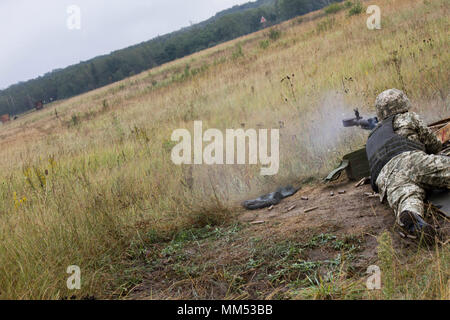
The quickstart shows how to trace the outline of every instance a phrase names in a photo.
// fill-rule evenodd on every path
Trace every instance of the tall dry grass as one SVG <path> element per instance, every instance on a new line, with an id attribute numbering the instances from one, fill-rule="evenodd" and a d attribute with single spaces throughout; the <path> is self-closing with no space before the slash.
<path id="1" fill-rule="evenodd" d="M 373 114 L 373 101 L 379 92 L 390 87 L 405 88 L 414 104 L 414 109 L 431 121 L 450 115 L 448 102 L 449 78 L 449 6 L 447 1 L 379 0 L 382 11 L 382 30 L 370 31 L 366 28 L 366 14 L 348 17 L 345 12 L 319 18 L 289 21 L 279 26 L 281 37 L 272 41 L 265 30 L 156 68 L 120 82 L 50 106 L 44 111 L 30 114 L 0 129 L 0 298 L 58 298 L 73 295 L 66 287 L 66 266 L 79 265 L 82 271 L 82 288 L 77 297 L 92 295 L 104 298 L 122 296 L 137 280 L 127 267 L 153 241 L 170 238 L 181 229 L 192 225 L 219 224 L 232 216 L 236 202 L 282 183 L 312 177 L 320 178 L 349 150 L 364 143 L 367 134 L 341 127 L 341 118 L 352 116 L 352 108 L 359 107 L 365 114 Z M 170 160 L 172 130 L 179 128 L 192 129 L 194 120 L 202 120 L 204 128 L 281 128 L 280 171 L 275 177 L 260 177 L 258 166 L 174 166 Z M 269 40 L 269 45 L 260 46 L 261 40 Z"/>

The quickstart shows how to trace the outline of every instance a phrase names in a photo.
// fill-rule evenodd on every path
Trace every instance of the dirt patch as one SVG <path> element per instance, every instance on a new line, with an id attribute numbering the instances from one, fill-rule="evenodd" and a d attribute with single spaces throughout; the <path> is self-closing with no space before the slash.
<path id="1" fill-rule="evenodd" d="M 147 262 L 145 274 L 140 284 L 133 288 L 127 297 L 136 299 L 289 299 L 293 289 L 307 287 L 313 279 L 328 277 L 345 266 L 345 277 L 356 279 L 364 278 L 367 267 L 377 262 L 378 236 L 387 231 L 391 233 L 394 249 L 403 251 L 417 248 L 417 243 L 411 240 L 402 238 L 394 228 L 395 219 L 391 210 L 376 197 L 368 197 L 367 194 L 372 193 L 370 186 L 354 187 L 354 182 L 343 182 L 335 184 L 305 187 L 292 197 L 286 199 L 270 210 L 245 211 L 239 217 L 239 222 L 231 227 L 217 228 L 210 227 L 184 241 L 173 241 L 169 244 L 155 245 L 147 251 Z M 441 228 L 448 232 L 448 224 L 440 218 Z M 317 208 L 306 213 L 310 208 Z"/>

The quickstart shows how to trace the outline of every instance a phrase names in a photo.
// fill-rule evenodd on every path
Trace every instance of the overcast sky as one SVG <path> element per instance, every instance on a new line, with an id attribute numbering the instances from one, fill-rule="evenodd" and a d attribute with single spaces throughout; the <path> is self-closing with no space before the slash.
<path id="1" fill-rule="evenodd" d="M 29 80 L 57 68 L 62 68 L 119 49 L 148 40 L 155 37 L 207 19 L 217 12 L 237 4 L 249 2 L 249 0 L 68 0 L 0 0 L 0 90 L 19 81 Z M 70 5 L 76 5 L 81 9 L 81 28 L 70 30 L 67 25 L 68 20 L 74 22 L 67 10 Z"/>

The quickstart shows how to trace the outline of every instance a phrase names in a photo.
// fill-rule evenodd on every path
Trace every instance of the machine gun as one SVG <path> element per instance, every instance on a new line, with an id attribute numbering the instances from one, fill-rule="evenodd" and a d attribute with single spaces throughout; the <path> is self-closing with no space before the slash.
<path id="1" fill-rule="evenodd" d="M 336 180 L 340 177 L 341 173 L 345 170 L 350 180 L 357 180 L 370 175 L 369 161 L 368 161 L 365 147 L 358 150 L 348 154 L 344 156 L 342 161 L 338 168 L 332 171 L 324 180 L 328 182 Z M 356 126 L 360 127 L 365 130 L 373 130 L 377 125 L 379 121 L 377 117 L 365 119 L 361 116 L 358 109 L 354 109 L 355 118 L 346 119 L 342 121 L 344 127 L 351 127 Z"/>
<path id="2" fill-rule="evenodd" d="M 352 118 L 343 120 L 343 126 L 346 127 L 358 126 L 365 130 L 373 130 L 376 126 L 378 123 L 378 118 L 376 117 L 371 118 L 367 119 L 363 119 L 363 117 L 361 117 L 358 109 L 354 109 L 355 114 L 355 118 Z"/>

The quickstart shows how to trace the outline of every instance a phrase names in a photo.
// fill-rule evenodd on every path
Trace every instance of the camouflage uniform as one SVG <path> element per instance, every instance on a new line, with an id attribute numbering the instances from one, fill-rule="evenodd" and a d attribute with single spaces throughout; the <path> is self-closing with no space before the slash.
<path id="1" fill-rule="evenodd" d="M 421 121 L 418 115 L 412 112 L 406 112 L 395 115 L 393 126 L 395 133 L 414 141 L 419 142 L 425 145 L 427 153 L 420 151 L 415 151 L 405 152 L 392 158 L 382 169 L 376 181 L 379 191 L 381 202 L 386 198 L 389 204 L 398 219 L 401 212 L 406 210 L 417 214 L 423 217 L 424 211 L 424 202 L 426 195 L 426 189 L 433 188 L 450 188 L 450 157 L 443 155 L 436 155 L 442 148 L 442 144 L 435 134 Z"/>

